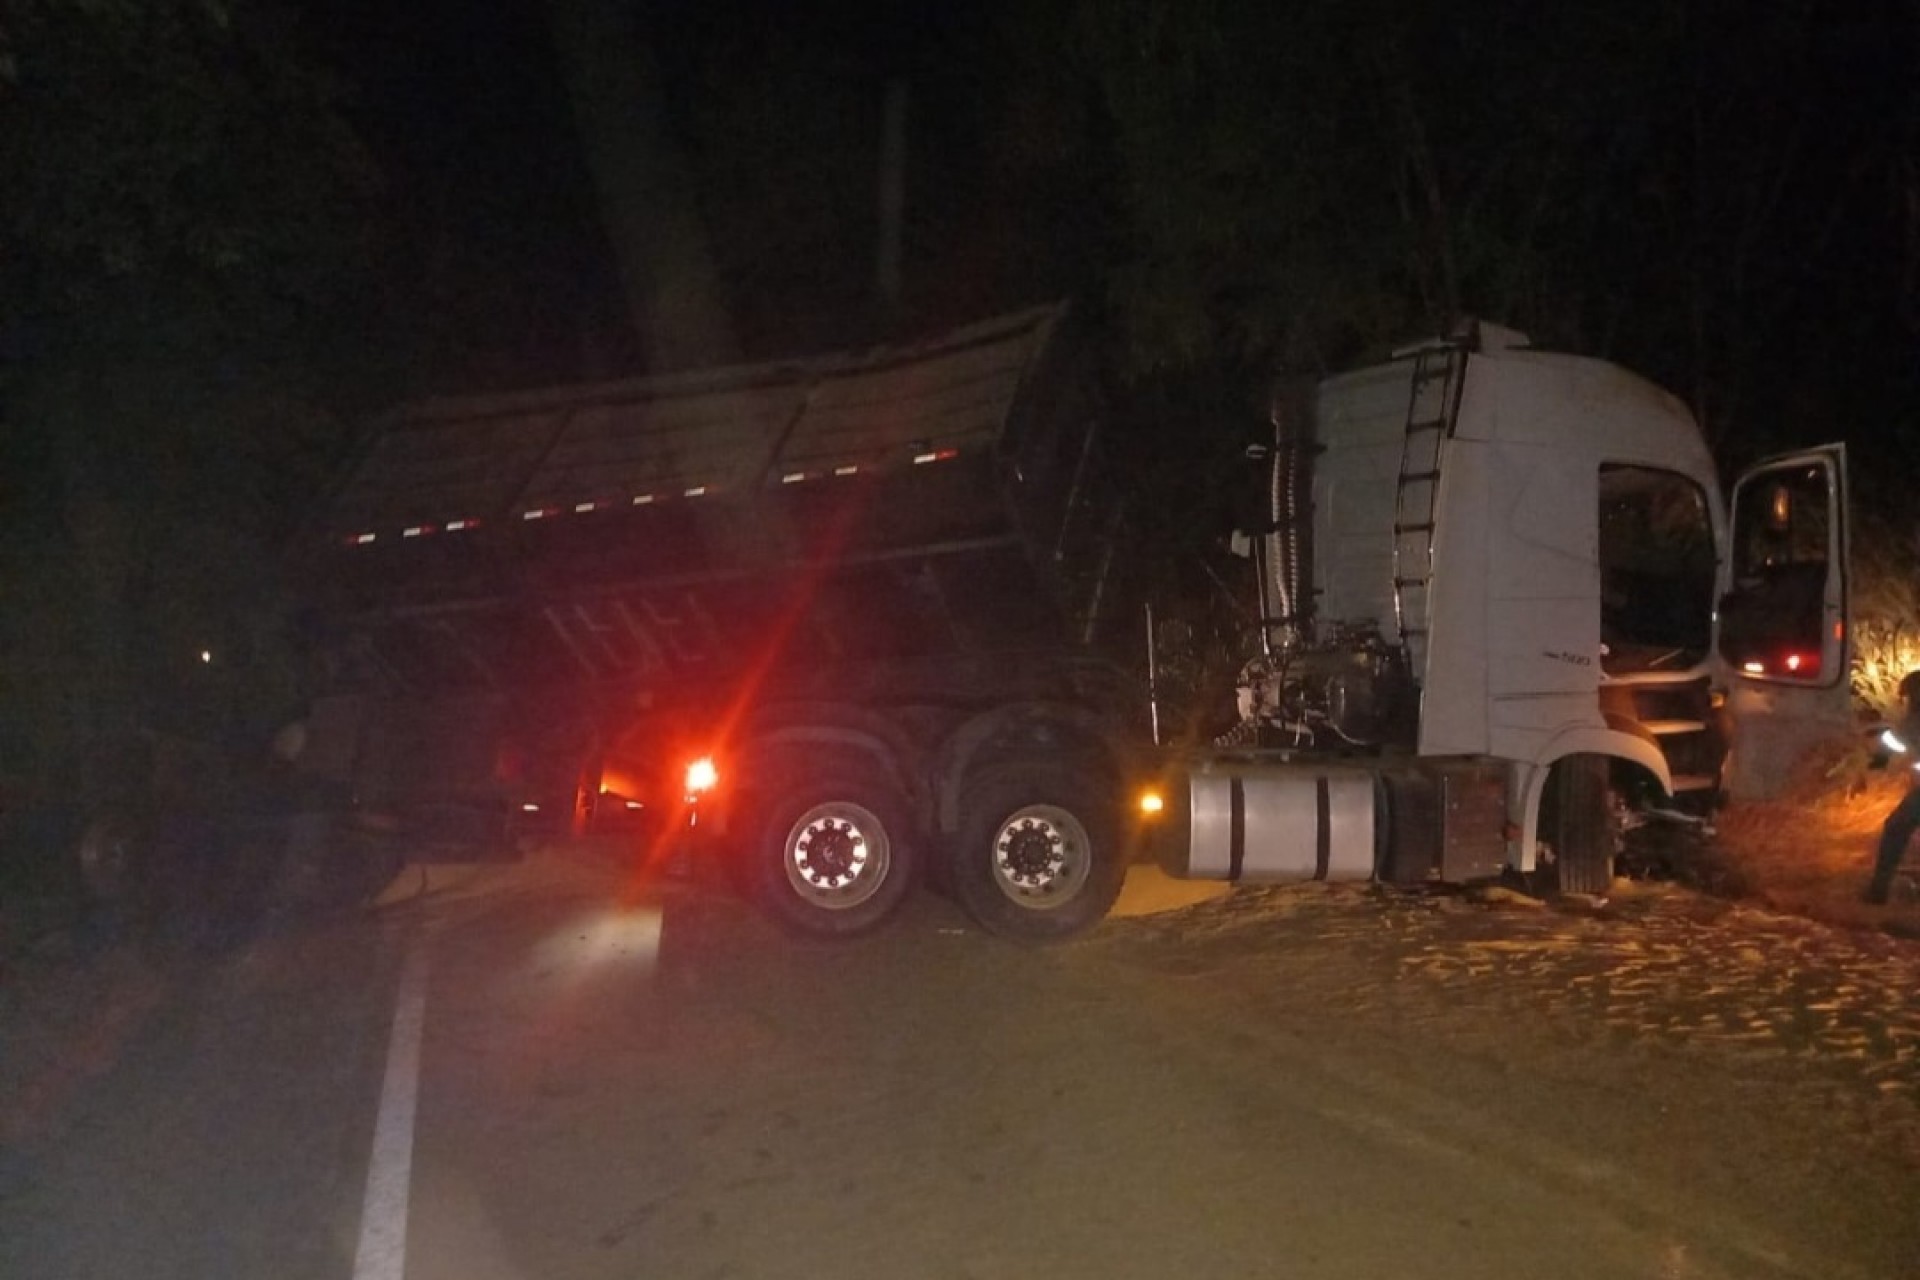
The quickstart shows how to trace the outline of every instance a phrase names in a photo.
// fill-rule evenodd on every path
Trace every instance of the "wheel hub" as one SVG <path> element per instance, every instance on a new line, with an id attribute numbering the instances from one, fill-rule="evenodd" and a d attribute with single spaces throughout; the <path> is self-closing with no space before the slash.
<path id="1" fill-rule="evenodd" d="M 856 878 L 867 864 L 870 855 L 866 837 L 854 826 L 845 820 L 828 818 L 816 821 L 803 832 L 795 847 L 795 862 L 800 872 L 811 883 L 828 888 L 837 888 Z"/>
<path id="2" fill-rule="evenodd" d="M 1002 871 L 1011 881 L 1027 889 L 1041 888 L 1058 875 L 1064 864 L 1064 842 L 1058 832 L 1048 824 L 1032 819 L 1023 819 L 1007 828 L 1003 833 L 997 852 Z"/>

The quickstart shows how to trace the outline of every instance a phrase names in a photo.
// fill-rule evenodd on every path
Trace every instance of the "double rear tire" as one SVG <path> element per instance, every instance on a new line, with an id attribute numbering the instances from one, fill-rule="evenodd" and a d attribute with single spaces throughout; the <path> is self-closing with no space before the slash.
<path id="1" fill-rule="evenodd" d="M 954 895 L 974 920 L 991 933 L 1025 943 L 1055 943 L 1085 931 L 1104 917 L 1119 895 L 1127 864 L 1113 792 L 1092 769 L 1056 761 L 1000 764 L 972 781 L 962 796 L 960 828 L 950 849 L 947 871 Z"/>
<path id="2" fill-rule="evenodd" d="M 961 795 L 959 828 L 944 850 L 942 884 L 981 927 L 996 935 L 1026 943 L 1056 942 L 1081 933 L 1103 919 L 1120 893 L 1127 862 L 1114 790 L 1100 772 L 1069 760 L 1000 762 L 971 779 Z M 839 762 L 829 768 L 794 773 L 751 806 L 756 819 L 737 866 L 749 892 L 778 923 L 797 934 L 828 939 L 853 937 L 877 929 L 897 911 L 921 877 L 921 839 L 907 795 L 875 771 Z"/>
<path id="3" fill-rule="evenodd" d="M 919 855 L 911 833 L 910 809 L 904 796 L 893 786 L 846 771 L 808 777 L 781 788 L 762 809 L 744 869 L 751 892 L 780 924 L 796 933 L 825 938 L 851 937 L 876 928 L 897 910 L 918 878 Z"/>

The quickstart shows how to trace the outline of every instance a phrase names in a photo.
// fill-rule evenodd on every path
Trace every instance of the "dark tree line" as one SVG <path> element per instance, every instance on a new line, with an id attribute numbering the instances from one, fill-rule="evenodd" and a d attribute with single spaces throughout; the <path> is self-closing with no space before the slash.
<path id="1" fill-rule="evenodd" d="M 883 76 L 905 75 L 916 90 L 910 277 L 923 313 L 950 312 L 982 291 L 1056 290 L 1099 298 L 1120 326 L 1134 372 L 1323 366 L 1470 313 L 1529 331 L 1541 342 L 1623 360 L 1688 398 L 1721 446 L 1794 432 L 1849 404 L 1865 366 L 1910 398 L 1920 270 L 1920 9 L 1909 3 L 1838 7 L 1806 0 L 1757 8 L 1728 0 L 1541 6 L 1505 0 L 1462 6 L 1371 0 L 1339 5 L 1203 0 L 1062 0 L 876 30 L 863 63 L 754 24 L 755 5 L 702 7 L 726 38 L 704 42 L 684 94 L 706 201 L 741 309 L 807 305 L 806 263 L 832 263 L 834 291 L 860 279 L 859 227 L 871 231 L 871 162 Z"/>
<path id="2" fill-rule="evenodd" d="M 1258 394 L 1272 369 L 1327 369 L 1471 314 L 1525 331 L 1543 345 L 1611 357 L 1686 398 L 1728 466 L 1789 444 L 1839 436 L 1853 440 L 1868 488 L 1914 461 L 1913 411 L 1920 396 L 1920 8 L 1910 1 L 1836 6 L 1805 0 L 1756 8 L 1728 0 L 1553 6 L 1498 0 L 1464 6 L 1376 0 L 1336 5 L 1225 0 L 1067 0 L 902 12 L 900 6 L 768 6 L 722 3 L 648 6 L 635 31 L 674 53 L 661 106 L 685 155 L 737 336 L 750 353 L 828 346 L 1049 297 L 1073 296 L 1111 332 L 1145 470 L 1210 439 L 1224 458 L 1258 419 Z M 871 280 L 881 103 L 889 82 L 905 81 L 911 99 L 904 300 L 883 313 Z"/>
<path id="3" fill-rule="evenodd" d="M 272 645 L 274 567 L 270 552 L 334 459 L 342 431 L 338 387 L 362 373 L 360 334 L 376 247 L 369 226 L 379 184 L 374 165 L 337 110 L 341 85 L 307 55 L 293 13 L 275 5 L 193 0 L 19 0 L 0 14 L 0 433 L 7 463 L 0 481 L 0 776 L 67 767 L 87 740 L 163 713 L 161 691 L 219 661 Z M 271 664 L 258 664 L 244 678 L 274 680 Z M 238 688 L 220 690 L 221 699 L 256 697 Z"/>

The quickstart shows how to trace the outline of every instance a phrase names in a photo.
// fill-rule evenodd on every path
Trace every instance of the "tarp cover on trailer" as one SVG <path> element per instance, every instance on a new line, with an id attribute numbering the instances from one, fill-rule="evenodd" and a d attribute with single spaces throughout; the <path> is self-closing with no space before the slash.
<path id="1" fill-rule="evenodd" d="M 307 532 L 299 565 L 309 593 L 325 610 L 378 633 L 384 658 L 433 683 L 656 676 L 737 656 L 749 633 L 785 626 L 793 645 L 838 658 L 1027 642 L 1062 616 L 1080 628 L 1097 600 L 1117 513 L 1087 480 L 1093 416 L 1079 379 L 1052 356 L 1063 309 L 1047 306 L 984 322 L 911 346 L 604 384 L 418 403 L 387 417 Z M 803 626 L 786 620 L 796 582 L 811 600 Z"/>
<path id="2" fill-rule="evenodd" d="M 930 451 L 992 447 L 1005 427 L 1023 383 L 1060 314 L 1050 306 L 974 326 L 917 346 L 532 392 L 424 401 L 401 410 L 384 423 L 325 509 L 314 535 L 354 547 L 423 536 L 537 514 L 587 514 L 605 504 L 632 506 L 710 496 L 862 466 L 903 465 Z"/>

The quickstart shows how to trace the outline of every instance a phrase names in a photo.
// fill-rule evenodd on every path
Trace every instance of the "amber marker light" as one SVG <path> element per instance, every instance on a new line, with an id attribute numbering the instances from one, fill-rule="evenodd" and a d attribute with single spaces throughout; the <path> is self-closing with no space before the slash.
<path id="1" fill-rule="evenodd" d="M 1157 816 L 1163 812 L 1165 807 L 1164 797 L 1157 790 L 1149 789 L 1143 791 L 1139 794 L 1137 802 L 1139 811 L 1143 817 L 1152 818 Z"/>

